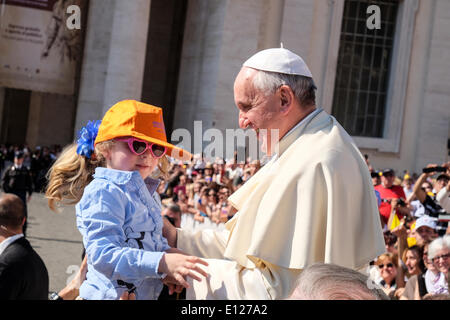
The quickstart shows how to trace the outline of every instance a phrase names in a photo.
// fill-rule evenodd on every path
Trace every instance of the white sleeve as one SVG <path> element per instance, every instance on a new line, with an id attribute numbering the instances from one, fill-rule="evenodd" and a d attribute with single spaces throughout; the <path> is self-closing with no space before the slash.
<path id="1" fill-rule="evenodd" d="M 206 229 L 194 232 L 177 228 L 177 248 L 187 253 L 188 254 L 204 258 L 218 259 L 222 259 L 224 254 L 225 248 L 229 234 L 228 230 L 218 230 Z"/>
<path id="2" fill-rule="evenodd" d="M 443 188 L 442 188 L 438 194 L 437 193 L 436 199 L 441 207 L 448 213 L 450 213 L 450 200 L 449 195 L 450 197 L 450 191 L 445 187 Z"/>
<path id="3" fill-rule="evenodd" d="M 257 268 L 252 269 L 243 267 L 234 261 L 219 259 L 205 259 L 209 263 L 208 267 L 200 266 L 210 275 L 206 278 L 202 278 L 200 282 L 188 278 L 190 286 L 186 292 L 186 300 L 265 300 L 286 299 L 292 290 L 301 270 L 288 269 L 279 267 L 274 265 L 261 265 Z"/>

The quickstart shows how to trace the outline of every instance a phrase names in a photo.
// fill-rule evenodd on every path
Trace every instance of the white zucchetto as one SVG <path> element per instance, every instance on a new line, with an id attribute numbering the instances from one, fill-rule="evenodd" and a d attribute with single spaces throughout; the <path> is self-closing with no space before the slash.
<path id="1" fill-rule="evenodd" d="M 289 50 L 284 48 L 273 48 L 269 49 L 263 50 L 250 57 L 243 65 L 244 66 L 259 70 L 280 73 L 294 75 L 299 75 L 312 78 L 312 74 L 302 58 Z"/>

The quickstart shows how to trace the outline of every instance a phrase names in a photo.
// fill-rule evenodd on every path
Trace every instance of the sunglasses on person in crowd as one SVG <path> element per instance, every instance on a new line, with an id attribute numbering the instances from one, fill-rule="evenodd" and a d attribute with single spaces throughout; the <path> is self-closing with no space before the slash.
<path id="1" fill-rule="evenodd" d="M 166 153 L 167 149 L 166 147 L 153 143 L 149 143 L 149 142 L 132 137 L 128 138 L 119 138 L 115 140 L 120 141 L 127 142 L 129 148 L 132 152 L 133 153 L 137 155 L 141 155 L 143 154 L 149 149 L 154 158 L 160 158 Z"/>
<path id="2" fill-rule="evenodd" d="M 434 262 L 438 261 L 440 259 L 446 260 L 447 259 L 450 257 L 450 253 L 448 253 L 446 254 L 434 257 L 432 260 Z"/>
<path id="3" fill-rule="evenodd" d="M 388 268 L 392 268 L 394 265 L 391 263 L 387 263 L 386 265 L 382 264 L 380 264 L 377 266 L 381 269 L 382 269 L 386 266 Z"/>

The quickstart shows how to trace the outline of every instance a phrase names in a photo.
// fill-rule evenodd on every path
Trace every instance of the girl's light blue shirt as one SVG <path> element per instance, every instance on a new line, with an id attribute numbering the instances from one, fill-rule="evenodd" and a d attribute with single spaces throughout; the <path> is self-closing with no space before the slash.
<path id="1" fill-rule="evenodd" d="M 80 287 L 80 297 L 84 299 L 118 299 L 125 290 L 134 290 L 137 299 L 154 300 L 158 298 L 163 286 L 161 279 L 162 274 L 158 274 L 158 267 L 165 250 L 169 249 L 167 241 L 162 234 L 163 221 L 161 215 L 161 206 L 156 191 L 159 181 L 154 179 L 148 178 L 144 181 L 138 171 L 122 171 L 98 167 L 95 172 L 93 181 L 86 187 L 82 198 L 76 206 L 77 226 L 82 236 L 88 259 L 88 267 L 87 278 Z"/>

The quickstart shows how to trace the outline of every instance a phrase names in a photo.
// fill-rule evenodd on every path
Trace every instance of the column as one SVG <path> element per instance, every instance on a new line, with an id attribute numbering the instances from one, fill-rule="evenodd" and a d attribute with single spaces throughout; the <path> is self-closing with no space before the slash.
<path id="1" fill-rule="evenodd" d="M 75 133 L 90 120 L 101 119 L 107 110 L 118 101 L 126 99 L 140 100 L 145 59 L 146 46 L 151 0 L 136 0 L 132 1 L 114 0 L 97 0 L 90 2 L 89 14 L 84 53 L 75 129 Z"/>

